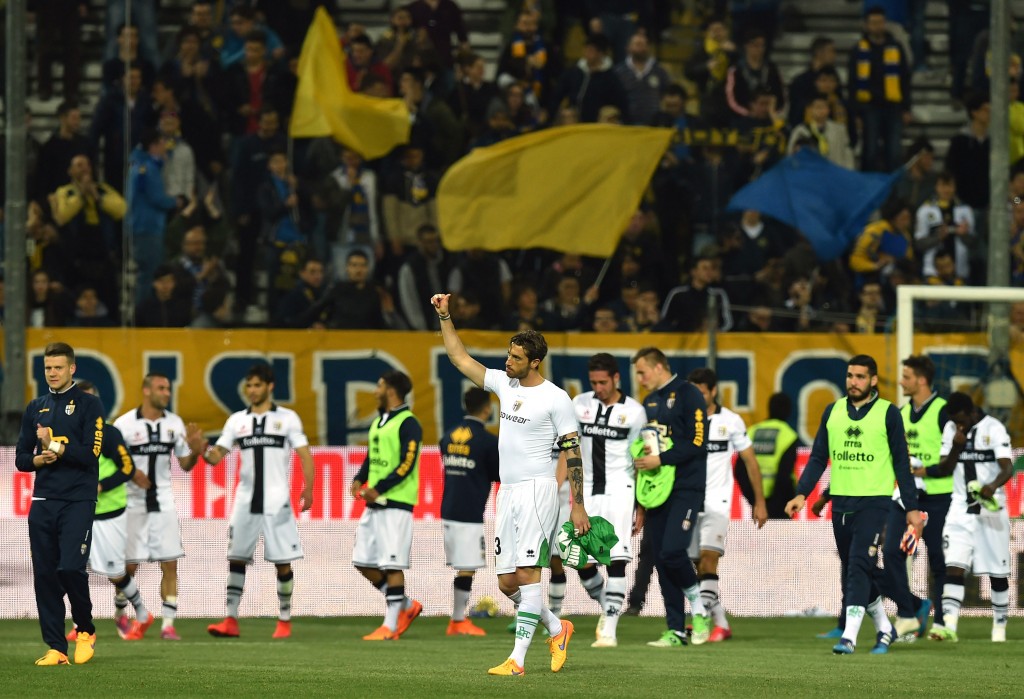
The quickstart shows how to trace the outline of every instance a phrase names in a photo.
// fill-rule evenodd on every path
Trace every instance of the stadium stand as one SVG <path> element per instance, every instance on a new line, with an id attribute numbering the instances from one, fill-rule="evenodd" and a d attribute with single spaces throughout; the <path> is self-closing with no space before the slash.
<path id="1" fill-rule="evenodd" d="M 174 80 L 166 65 L 156 67 L 156 86 L 143 70 L 142 110 L 133 110 L 131 140 L 135 144 L 147 126 L 164 128 L 161 112 L 170 120 L 163 138 L 171 147 L 167 162 L 199 171 L 195 201 L 165 183 L 173 199 L 162 257 L 178 274 L 173 295 L 193 294 L 195 314 L 202 312 L 203 267 L 226 270 L 229 311 L 222 314 L 227 325 L 266 325 L 277 313 L 271 302 L 302 286 L 303 259 L 312 254 L 328 263 L 327 280 L 310 292 L 327 306 L 345 274 L 346 238 L 365 240 L 370 254 L 370 288 L 379 290 L 388 327 L 403 327 L 402 313 L 390 310 L 397 299 L 399 270 L 415 244 L 415 230 L 389 230 L 402 212 L 432 201 L 442 171 L 469 147 L 488 144 L 522 131 L 574 118 L 547 101 L 585 53 L 584 38 L 597 20 L 561 7 L 540 18 L 538 38 L 525 37 L 517 27 L 516 4 L 493 0 L 460 0 L 468 47 L 484 64 L 483 80 L 502 92 L 513 82 L 511 102 L 473 105 L 444 58 L 417 44 L 415 62 L 427 68 L 425 119 L 431 134 L 381 160 L 352 164 L 325 142 L 283 144 L 295 81 L 288 64 L 297 51 L 295 22 L 265 28 L 288 38 L 288 57 L 275 53 L 260 80 L 263 98 L 250 97 L 245 69 L 223 68 L 205 80 L 213 95 Z M 585 295 L 582 327 L 600 306 L 615 309 L 620 329 L 680 327 L 677 318 L 638 319 L 630 284 L 652 285 L 656 308 L 676 287 L 693 285 L 688 272 L 699 254 L 709 257 L 713 268 L 709 282 L 732 302 L 736 329 L 748 329 L 765 308 L 747 302 L 756 297 L 775 317 L 764 329 L 790 328 L 806 305 L 793 298 L 801 269 L 813 268 L 810 303 L 817 320 L 798 328 L 854 330 L 865 270 L 851 270 L 845 261 L 822 261 L 806 248 L 799 232 L 767 217 L 762 221 L 724 211 L 730 194 L 784 157 L 789 132 L 773 122 L 771 110 L 754 115 L 761 78 L 746 74 L 750 114 L 737 102 L 728 121 L 704 120 L 718 93 L 699 98 L 706 78 L 696 78 L 690 67 L 707 47 L 703 27 L 730 3 L 694 0 L 651 5 L 634 26 L 647 31 L 656 63 L 685 90 L 687 115 L 661 111 L 658 124 L 679 127 L 686 139 L 654 179 L 632 233 L 628 230 L 599 288 Z M 961 198 L 978 212 L 961 159 L 946 163 L 947 149 L 967 124 L 979 82 L 984 80 L 984 32 L 972 37 L 965 91 L 950 99 L 952 57 L 947 25 L 979 18 L 950 17 L 947 2 L 927 2 L 923 24 L 929 54 L 909 65 L 913 116 L 902 133 L 901 152 L 927 139 L 936 162 L 909 185 L 917 200 L 909 203 L 911 222 L 894 222 L 898 255 L 876 245 L 867 251 L 870 278 L 882 281 L 885 316 L 893 313 L 893 280 L 938 278 L 921 264 L 923 251 L 915 222 L 918 204 L 934 194 L 931 181 L 945 163 L 953 170 Z M 829 118 L 847 125 L 853 147 L 863 150 L 851 108 L 850 55 L 862 34 L 864 3 L 839 0 L 780 2 L 768 55 L 788 89 L 807 67 L 816 37 L 832 39 L 843 105 L 833 104 Z M 92 1 L 81 27 L 83 66 L 78 102 L 95 172 L 114 172 L 97 157 L 101 115 L 108 114 L 103 129 L 123 130 L 118 84 L 104 84 L 104 50 L 109 50 L 104 3 Z M 545 251 L 509 251 L 499 257 L 507 269 L 499 288 L 467 289 L 469 314 L 475 297 L 499 295 L 506 308 L 497 317 L 511 316 L 511 288 L 532 285 L 551 306 L 564 260 Z M 67 243 L 74 221 L 56 220 L 50 191 L 32 191 L 37 209 L 32 269 L 45 268 L 57 292 L 76 297 L 86 281 L 49 263 Z M 385 0 L 350 0 L 328 4 L 353 65 L 364 34 L 372 45 L 392 47 L 389 26 L 398 3 Z M 33 140 L 42 145 L 60 128 L 58 95 L 42 101 L 34 57 L 29 59 Z M 159 2 L 157 44 L 164 59 L 173 58 L 180 29 L 189 24 L 193 3 L 185 0 Z M 268 203 L 286 207 L 273 218 L 259 202 L 264 157 L 280 147 L 290 148 L 289 175 L 268 189 Z M 231 38 L 230 6 L 268 10 L 267 21 L 295 18 L 268 3 L 212 2 L 217 32 Z M 733 32 L 734 47 L 716 79 L 739 84 L 746 68 L 724 71 L 744 54 L 746 38 Z M 204 227 L 208 242 L 205 259 L 185 254 L 180 241 L 195 227 Z M 129 273 L 134 270 L 114 225 L 103 232 L 113 258 Z M 378 52 L 372 72 L 398 92 L 402 64 L 388 66 Z M 128 198 L 128 212 L 114 218 L 138 224 L 146 219 L 123 182 L 106 182 Z M 903 50 L 916 48 L 912 31 L 890 20 L 886 27 Z M 618 64 L 627 38 L 609 24 L 608 59 Z M 603 260 L 583 259 L 574 275 L 592 284 Z M 42 13 L 28 27 L 30 51 L 37 51 Z M 112 320 L 134 317 L 124 298 L 109 311 Z M 658 240 L 670 241 L 668 262 L 654 259 Z M 544 52 L 546 65 L 526 64 L 522 52 Z M 292 222 L 296 231 L 274 225 L 273 240 L 267 240 L 269 220 Z M 181 165 L 187 149 L 176 141 L 192 146 L 197 165 Z M 265 121 L 254 111 L 270 105 L 276 112 Z M 966 139 L 964 146 L 987 148 L 987 141 Z M 976 236 L 985 237 L 983 217 L 977 215 Z M 79 312 L 72 305 L 59 314 L 73 320 Z M 750 18 L 726 17 L 735 29 Z M 960 281 L 982 282 L 975 269 Z M 763 254 L 753 265 L 750 243 Z M 108 136 L 104 153 L 117 153 Z M 219 131 L 220 139 L 196 142 Z M 60 60 L 52 68 L 59 84 Z M 795 109 L 790 126 L 802 121 Z M 1019 80 L 1020 59 L 1012 64 Z M 376 80 L 363 84 L 372 93 Z"/>

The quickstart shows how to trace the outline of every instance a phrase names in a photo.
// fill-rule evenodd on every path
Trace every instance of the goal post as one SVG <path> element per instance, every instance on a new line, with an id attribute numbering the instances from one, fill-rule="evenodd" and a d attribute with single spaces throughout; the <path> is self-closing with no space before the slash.
<path id="1" fill-rule="evenodd" d="M 932 285 L 900 285 L 897 289 L 896 346 L 897 353 L 890 368 L 893 376 L 898 380 L 903 359 L 915 353 L 915 338 L 918 345 L 924 337 L 925 352 L 932 354 L 928 347 L 929 341 L 936 340 L 931 349 L 939 351 L 935 357 L 937 373 L 951 380 L 947 390 L 968 390 L 979 405 L 1006 424 L 1016 445 L 1024 436 L 1024 391 L 1018 377 L 1024 377 L 1024 372 L 1014 372 L 1011 361 L 1008 305 L 1024 301 L 1024 288 L 1002 287 L 955 287 Z M 955 376 L 947 362 L 973 365 L 971 370 Z M 975 341 L 958 347 L 964 335 L 985 335 L 980 347 Z M 1014 360 L 1020 370 L 1018 355 Z M 961 355 L 960 361 L 952 358 Z"/>
<path id="2" fill-rule="evenodd" d="M 913 353 L 914 347 L 915 319 L 915 301 L 951 301 L 967 303 L 1006 304 L 1024 301 L 1024 288 L 1004 287 L 972 287 L 968 286 L 956 287 L 932 285 L 899 285 L 897 289 L 896 329 L 897 333 L 897 355 L 893 375 L 898 377 L 901 361 Z M 1007 337 L 1008 320 L 1006 313 L 990 313 L 987 331 L 991 348 L 1004 355 L 1009 343 L 1000 348 L 999 333 Z M 992 343 L 993 334 L 997 334 L 996 343 Z"/>

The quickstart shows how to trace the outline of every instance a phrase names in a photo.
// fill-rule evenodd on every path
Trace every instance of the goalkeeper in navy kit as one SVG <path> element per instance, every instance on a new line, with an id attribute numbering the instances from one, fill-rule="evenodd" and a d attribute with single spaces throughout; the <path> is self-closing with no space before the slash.
<path id="1" fill-rule="evenodd" d="M 701 598 L 697 573 L 687 553 L 704 499 L 706 484 L 707 453 L 705 448 L 706 402 L 697 387 L 671 372 L 667 358 L 660 349 L 649 347 L 638 351 L 633 359 L 639 383 L 649 392 L 643 402 L 649 423 L 656 427 L 663 446 L 660 454 L 649 453 L 633 461 L 637 471 L 637 530 L 646 522 L 665 603 L 668 628 L 661 638 L 648 644 L 655 647 L 678 647 L 686 644 L 683 596 L 689 601 L 693 615 L 692 642 L 696 645 L 706 643 L 710 635 L 710 620 Z"/>
<path id="2" fill-rule="evenodd" d="M 28 522 L 35 591 L 42 636 L 49 649 L 35 664 L 43 666 L 68 665 L 68 644 L 64 631 L 65 608 L 64 595 L 68 597 L 76 629 L 75 664 L 83 664 L 93 657 L 96 640 L 86 565 L 90 555 L 92 528 L 97 497 L 98 461 L 103 442 L 103 416 L 99 399 L 81 390 L 73 380 L 76 366 L 74 349 L 66 343 L 49 343 L 44 350 L 44 373 L 49 390 L 26 406 L 16 450 L 16 466 L 19 471 L 36 473 Z"/>

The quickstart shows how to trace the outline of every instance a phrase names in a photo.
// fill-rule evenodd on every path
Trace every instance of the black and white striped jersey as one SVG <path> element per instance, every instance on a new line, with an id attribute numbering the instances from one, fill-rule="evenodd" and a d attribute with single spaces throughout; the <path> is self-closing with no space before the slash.
<path id="1" fill-rule="evenodd" d="M 281 510 L 290 499 L 290 474 L 293 449 L 308 446 L 300 418 L 293 410 L 272 404 L 269 410 L 258 415 L 249 409 L 236 412 L 229 417 L 216 443 L 218 447 L 229 450 L 237 444 L 240 450 L 241 460 L 240 478 L 235 498 L 235 508 L 242 508 L 254 514 L 272 514 Z"/>
<path id="2" fill-rule="evenodd" d="M 1005 426 L 991 415 L 986 415 L 968 431 L 966 444 L 954 469 L 953 493 L 951 505 L 972 514 L 988 513 L 967 492 L 966 484 L 976 479 L 982 485 L 990 483 L 997 477 L 999 470 L 998 460 L 1003 458 L 1012 460 L 1011 441 Z M 952 442 L 957 430 L 956 424 L 951 420 L 944 426 L 940 456 L 942 459 L 952 451 Z M 1004 509 L 1006 504 L 1005 490 L 1001 487 L 995 493 L 995 499 Z"/>
<path id="3" fill-rule="evenodd" d="M 148 512 L 175 511 L 170 472 L 172 454 L 179 458 L 189 456 L 191 451 L 186 441 L 186 429 L 184 421 L 176 414 L 166 411 L 156 420 L 148 420 L 143 417 L 141 407 L 119 416 L 113 424 L 121 433 L 136 468 L 146 474 L 152 484 L 148 490 L 140 489 L 132 480 L 127 483 L 128 500 L 127 507 L 133 509 L 144 506 Z"/>
<path id="4" fill-rule="evenodd" d="M 647 419 L 644 407 L 636 400 L 623 394 L 615 404 L 606 405 L 596 398 L 593 390 L 576 396 L 573 401 L 577 422 L 579 423 L 584 467 L 584 478 L 585 492 L 589 495 L 600 495 L 609 492 L 616 492 L 624 486 L 633 482 L 635 475 L 630 449 L 631 444 L 638 436 Z"/>

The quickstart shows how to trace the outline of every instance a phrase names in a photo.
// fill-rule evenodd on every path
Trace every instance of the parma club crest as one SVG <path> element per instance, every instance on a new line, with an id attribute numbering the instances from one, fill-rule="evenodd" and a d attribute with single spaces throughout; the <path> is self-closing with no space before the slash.
<path id="1" fill-rule="evenodd" d="M 65 413 L 69 416 L 73 415 L 75 411 L 76 407 L 73 400 L 68 403 L 65 407 Z"/>

